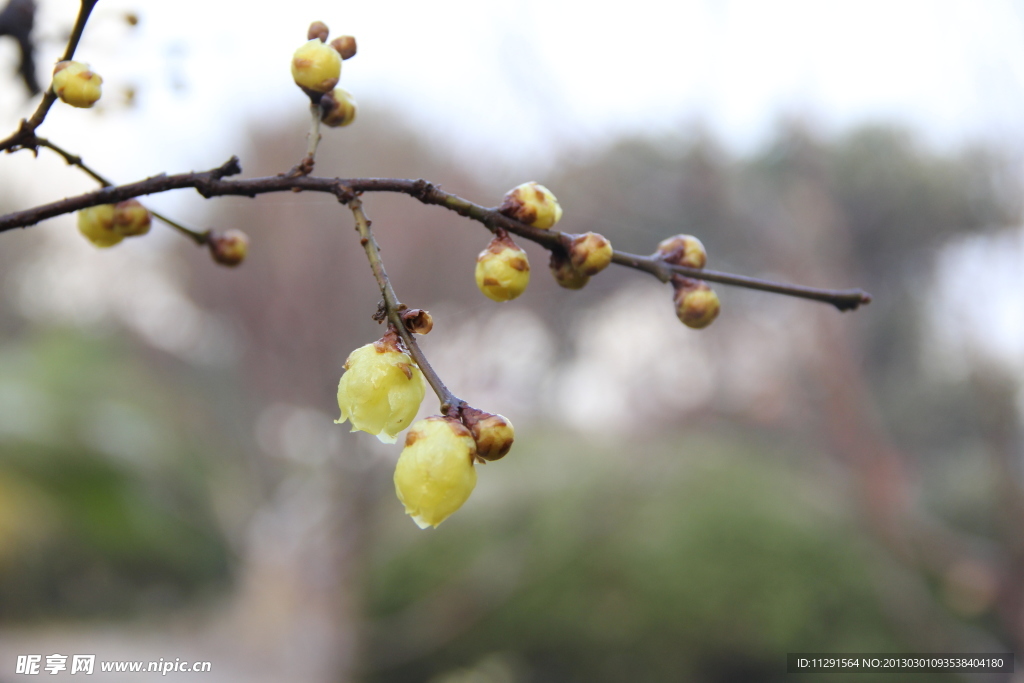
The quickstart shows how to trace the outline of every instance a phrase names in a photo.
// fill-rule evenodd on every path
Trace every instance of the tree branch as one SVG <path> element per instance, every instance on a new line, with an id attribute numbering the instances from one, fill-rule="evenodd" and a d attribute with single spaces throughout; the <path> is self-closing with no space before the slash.
<path id="1" fill-rule="evenodd" d="M 84 163 L 80 156 L 72 154 L 49 140 L 34 135 L 34 145 L 50 149 L 62 157 L 68 165 L 76 166 L 105 187 L 113 186 L 112 182 Z M 148 210 L 152 216 L 168 225 L 193 241 L 199 246 L 203 246 L 209 243 L 211 231 L 198 231 L 187 227 L 177 221 L 166 216 L 150 208 Z"/>
<path id="2" fill-rule="evenodd" d="M 33 225 L 43 220 L 100 204 L 114 203 L 132 198 L 176 189 L 193 188 L 206 198 L 217 196 L 255 196 L 268 193 L 288 191 L 312 191 L 334 194 L 341 203 L 349 204 L 364 192 L 388 192 L 406 194 L 425 204 L 441 206 L 480 223 L 493 232 L 503 229 L 552 250 L 564 249 L 569 239 L 565 233 L 531 227 L 502 215 L 494 208 L 486 208 L 442 190 L 425 180 L 374 178 L 340 179 L 311 176 L 280 176 L 225 180 L 241 172 L 237 157 L 233 157 L 217 169 L 168 176 L 163 174 L 130 184 L 106 187 L 98 191 L 50 203 L 0 217 L 0 232 Z M 828 303 L 842 311 L 854 309 L 871 301 L 870 295 L 861 289 L 831 290 L 777 283 L 750 277 L 671 265 L 659 259 L 615 251 L 613 263 L 646 272 L 666 283 L 673 274 Z"/>
<path id="3" fill-rule="evenodd" d="M 414 336 L 406 327 L 401 317 L 401 311 L 408 308 L 399 302 L 384 268 L 379 249 L 371 230 L 371 224 L 362 207 L 362 201 L 354 195 L 348 202 L 356 223 L 356 229 L 360 236 L 360 242 L 365 251 L 375 278 L 381 290 L 385 311 L 390 327 L 394 329 L 401 338 L 409 352 L 440 401 L 442 414 L 459 417 L 459 413 L 465 402 L 453 394 L 446 386 L 426 359 Z"/>
<path id="4" fill-rule="evenodd" d="M 49 110 L 57 98 L 52 87 L 48 87 L 36 110 L 29 119 L 23 119 L 18 130 L 0 142 L 0 151 L 11 151 L 18 148 L 31 146 L 35 138 L 35 131 L 43 122 Z M 79 12 L 63 56 L 59 61 L 70 60 L 74 55 L 89 17 L 98 0 L 81 0 Z"/>

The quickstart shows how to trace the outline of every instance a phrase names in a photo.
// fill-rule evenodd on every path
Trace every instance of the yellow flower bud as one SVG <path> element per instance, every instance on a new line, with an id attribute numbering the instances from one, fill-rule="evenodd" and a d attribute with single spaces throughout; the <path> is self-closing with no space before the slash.
<path id="1" fill-rule="evenodd" d="M 343 35 L 331 41 L 331 46 L 339 53 L 343 60 L 347 60 L 355 56 L 357 49 L 356 39 L 352 36 L 348 35 Z"/>
<path id="2" fill-rule="evenodd" d="M 320 99 L 321 115 L 321 121 L 326 125 L 332 127 L 343 127 L 352 123 L 355 119 L 357 111 L 357 105 L 352 95 L 342 88 L 336 87 Z"/>
<path id="3" fill-rule="evenodd" d="M 100 99 L 102 79 L 99 75 L 92 72 L 86 64 L 74 61 L 61 61 L 54 67 L 52 89 L 59 99 L 72 106 L 82 108 L 89 108 Z"/>
<path id="4" fill-rule="evenodd" d="M 530 270 L 526 253 L 521 249 L 505 234 L 493 239 L 485 250 L 478 255 L 475 273 L 476 283 L 481 292 L 492 300 L 500 302 L 512 300 L 521 295 L 525 290 L 529 282 Z"/>
<path id="5" fill-rule="evenodd" d="M 581 274 L 587 276 L 593 276 L 607 267 L 611 262 L 613 249 L 609 241 L 604 236 L 591 232 L 582 235 L 578 235 L 573 238 L 569 251 L 569 255 L 572 266 Z"/>
<path id="6" fill-rule="evenodd" d="M 243 231 L 232 229 L 222 233 L 211 231 L 207 243 L 214 261 L 222 265 L 234 267 L 238 265 L 246 258 L 249 244 L 249 238 Z"/>
<path id="7" fill-rule="evenodd" d="M 506 455 L 512 447 L 514 439 L 514 429 L 510 421 L 503 416 L 486 412 L 466 405 L 462 410 L 463 423 L 468 427 L 476 443 L 476 452 L 479 457 L 489 461 L 497 461 Z"/>
<path id="8" fill-rule="evenodd" d="M 549 267 L 553 276 L 558 284 L 564 288 L 576 290 L 580 289 L 586 285 L 589 281 L 589 276 L 583 274 L 574 268 L 569 258 L 563 252 L 553 249 L 549 263 Z"/>
<path id="9" fill-rule="evenodd" d="M 674 298 L 678 319 L 690 328 L 701 329 L 711 324 L 720 312 L 720 302 L 716 293 L 703 281 L 677 277 L 672 279 L 676 289 Z"/>
<path id="10" fill-rule="evenodd" d="M 149 232 L 151 224 L 151 214 L 141 203 L 134 199 L 130 199 L 114 205 L 113 222 L 113 230 L 124 237 L 139 236 Z"/>
<path id="11" fill-rule="evenodd" d="M 416 415 L 425 393 L 425 383 L 421 372 L 409 355 L 400 349 L 396 333 L 390 332 L 381 339 L 352 351 L 344 366 L 345 370 L 339 383 L 338 402 L 341 413 L 338 424 L 351 420 L 353 431 L 360 430 L 376 435 L 383 443 L 394 443 L 396 434 L 407 427 Z"/>
<path id="12" fill-rule="evenodd" d="M 315 93 L 325 93 L 334 88 L 340 78 L 341 68 L 341 58 L 337 51 L 314 37 L 294 52 L 291 68 L 293 77 L 296 84 L 305 90 Z"/>
<path id="13" fill-rule="evenodd" d="M 77 216 L 78 230 L 94 245 L 101 248 L 111 247 L 123 240 L 124 236 L 115 230 L 114 222 L 115 210 L 114 205 L 107 204 L 81 209 Z"/>
<path id="14" fill-rule="evenodd" d="M 469 497 L 476 484 L 477 476 L 473 463 L 475 448 L 473 436 L 459 420 L 434 415 L 415 423 L 409 431 L 394 474 L 396 492 L 406 511 L 420 528 L 436 527 L 462 506 Z"/>
<path id="15" fill-rule="evenodd" d="M 671 264 L 699 269 L 705 266 L 707 259 L 705 248 L 699 239 L 693 236 L 680 234 L 667 238 L 659 243 L 655 256 Z"/>
<path id="16" fill-rule="evenodd" d="M 535 182 L 531 181 L 518 186 L 505 195 L 504 201 L 498 210 L 501 214 L 540 229 L 548 229 L 554 226 L 562 216 L 562 210 L 555 197 L 546 187 Z"/>

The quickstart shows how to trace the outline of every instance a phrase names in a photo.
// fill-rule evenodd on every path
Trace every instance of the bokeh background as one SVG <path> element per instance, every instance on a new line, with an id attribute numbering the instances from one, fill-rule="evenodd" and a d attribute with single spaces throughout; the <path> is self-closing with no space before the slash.
<path id="1" fill-rule="evenodd" d="M 69 216 L 0 236 L 0 681 L 14 680 L 17 654 L 92 653 L 100 660 L 210 660 L 212 673 L 168 675 L 173 680 L 405 683 L 710 682 L 783 680 L 787 652 L 1007 652 L 1024 649 L 1024 390 L 1024 156 L 1024 2 L 720 1 L 584 3 L 570 1 L 335 3 L 136 2 L 101 0 L 77 54 L 104 76 L 104 100 L 89 112 L 55 106 L 41 131 L 117 181 L 215 166 L 237 153 L 248 176 L 289 169 L 305 151 L 306 103 L 289 78 L 288 60 L 314 18 L 358 38 L 360 49 L 341 77 L 361 106 L 354 126 L 326 133 L 317 160 L 318 175 L 422 177 L 486 206 L 515 184 L 538 179 L 558 194 L 567 232 L 598 231 L 627 252 L 650 253 L 663 236 L 696 233 L 709 248 L 709 267 L 818 286 L 867 288 L 875 301 L 857 312 L 721 286 L 721 318 L 699 333 L 676 322 L 669 288 L 640 273 L 611 268 L 579 292 L 560 290 L 546 274 L 544 251 L 525 243 L 535 274 L 529 290 L 513 303 L 493 304 L 473 287 L 473 260 L 489 239 L 480 226 L 398 195 L 366 198 L 398 296 L 435 316 L 424 350 L 457 395 L 514 421 L 518 439 L 510 457 L 482 468 L 472 500 L 437 530 L 422 532 L 404 515 L 390 480 L 399 449 L 334 424 L 336 384 L 349 351 L 378 337 L 375 287 L 346 210 L 329 197 L 293 194 L 205 201 L 190 191 L 150 198 L 148 204 L 198 228 L 243 229 L 253 240 L 247 263 L 229 271 L 164 226 L 103 252 L 84 242 Z M 12 211 L 91 189 L 92 181 L 44 150 L 0 159 L 0 211 Z M 71 0 L 40 0 L 35 32 L 41 81 L 62 48 L 78 5 Z M 10 131 L 35 105 L 16 76 L 14 41 L 0 39 L 0 115 Z M 921 682 L 974 678 L 917 674 Z"/>

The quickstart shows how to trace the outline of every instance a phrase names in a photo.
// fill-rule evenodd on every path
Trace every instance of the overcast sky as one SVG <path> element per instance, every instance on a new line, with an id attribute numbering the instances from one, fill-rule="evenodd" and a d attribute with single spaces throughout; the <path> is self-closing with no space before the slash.
<path id="1" fill-rule="evenodd" d="M 359 56 L 345 63 L 342 81 L 367 111 L 392 105 L 439 145 L 479 163 L 482 149 L 493 160 L 540 172 L 565 151 L 594 149 L 619 133 L 670 131 L 699 121 L 742 151 L 758 145 L 781 116 L 802 115 L 829 132 L 867 120 L 894 119 L 908 123 L 935 145 L 952 145 L 981 137 L 1018 147 L 1024 136 L 1024 3 L 1005 0 L 634 0 L 624 4 L 566 0 L 520 0 L 497 3 L 457 0 L 342 3 L 334 1 L 278 2 L 211 0 L 141 1 L 101 0 L 79 54 L 106 78 L 105 120 L 154 156 L 192 166 L 204 148 L 219 155 L 235 145 L 245 119 L 269 121 L 305 110 L 304 98 L 291 82 L 288 61 L 311 19 L 323 19 L 335 34 L 350 33 L 359 38 Z M 74 0 L 41 0 L 40 36 L 50 38 L 41 62 L 51 64 L 78 2 Z M 138 88 L 139 120 L 115 112 L 116 93 L 129 84 Z M 63 110 L 46 123 L 48 130 L 78 130 L 92 114 Z M 136 11 L 143 21 L 132 30 L 120 18 L 124 11 Z M 141 158 L 124 166 L 124 172 L 149 170 Z M 0 59 L 13 59 L 13 47 L 0 44 Z M 14 115 L 15 103 L 6 97 L 1 114 Z"/>

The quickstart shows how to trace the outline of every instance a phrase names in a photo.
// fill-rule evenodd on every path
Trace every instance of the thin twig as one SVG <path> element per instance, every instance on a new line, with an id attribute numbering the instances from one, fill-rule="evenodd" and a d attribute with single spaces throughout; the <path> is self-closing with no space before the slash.
<path id="1" fill-rule="evenodd" d="M 366 253 L 371 269 L 380 288 L 384 303 L 386 315 L 390 325 L 401 338 L 409 352 L 440 401 L 442 414 L 447 415 L 458 416 L 465 402 L 453 394 L 446 386 L 426 359 L 414 336 L 406 327 L 400 314 L 407 307 L 400 303 L 396 295 L 384 268 L 379 249 L 371 230 L 371 222 L 364 212 L 361 200 L 354 194 L 348 203 L 355 219 L 356 229 L 360 236 L 360 242 Z"/>
<path id="2" fill-rule="evenodd" d="M 112 203 L 135 197 L 177 189 L 194 188 L 204 197 L 223 196 L 256 196 L 261 194 L 286 191 L 313 191 L 333 194 L 343 203 L 350 203 L 357 194 L 367 192 L 389 192 L 406 194 L 426 204 L 441 206 L 480 223 L 493 232 L 501 229 L 537 243 L 550 250 L 563 249 L 568 237 L 560 231 L 536 229 L 506 217 L 493 208 L 486 208 L 440 189 L 424 180 L 373 178 L 340 179 L 311 176 L 288 177 L 284 175 L 247 179 L 224 179 L 240 172 L 237 157 L 233 158 L 220 167 L 209 171 L 155 176 L 144 180 L 66 199 L 0 217 L 0 232 L 34 224 L 49 218 L 99 204 Z M 616 251 L 613 256 L 614 263 L 649 273 L 665 282 L 675 274 L 828 303 L 843 312 L 871 302 L 871 296 L 861 289 L 831 290 L 784 284 L 738 275 L 673 266 L 658 259 Z"/>
<path id="3" fill-rule="evenodd" d="M 45 138 L 34 136 L 34 145 L 50 149 L 58 154 L 69 164 L 77 167 L 105 187 L 113 186 L 112 182 L 84 163 L 81 157 L 73 154 Z M 148 209 L 151 215 L 168 225 L 193 241 L 200 247 L 208 244 L 211 232 L 209 230 L 200 232 L 187 227 L 176 221 L 152 209 Z"/>
<path id="4" fill-rule="evenodd" d="M 18 130 L 0 142 L 0 151 L 10 151 L 23 146 L 31 146 L 36 129 L 42 124 L 49 110 L 57 98 L 50 85 L 46 90 L 36 110 L 29 119 L 23 119 Z M 70 60 L 74 55 L 89 17 L 98 0 L 81 0 L 80 8 L 70 37 L 63 56 L 60 61 Z"/>
<path id="5" fill-rule="evenodd" d="M 309 131 L 307 135 L 307 147 L 306 154 L 298 163 L 285 173 L 280 175 L 289 178 L 303 176 L 307 176 L 313 171 L 315 164 L 315 156 L 321 137 L 320 130 L 321 118 L 321 110 L 319 105 L 315 103 L 311 103 L 310 108 L 311 119 Z"/>
<path id="6" fill-rule="evenodd" d="M 321 115 L 319 104 L 310 104 L 311 119 L 310 130 L 308 134 L 306 158 L 309 160 L 309 172 L 312 171 L 315 156 L 321 137 L 320 131 Z"/>

